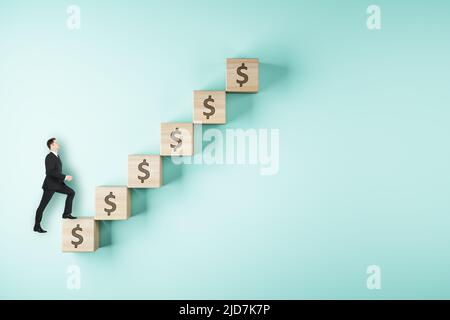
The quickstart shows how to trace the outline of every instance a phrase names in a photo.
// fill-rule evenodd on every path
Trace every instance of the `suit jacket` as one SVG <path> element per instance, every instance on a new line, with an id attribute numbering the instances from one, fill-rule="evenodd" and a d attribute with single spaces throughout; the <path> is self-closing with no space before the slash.
<path id="1" fill-rule="evenodd" d="M 62 172 L 62 163 L 59 157 L 52 152 L 51 152 L 45 157 L 46 176 L 42 186 L 43 189 L 46 190 L 58 191 L 65 185 L 64 181 L 66 176 Z"/>

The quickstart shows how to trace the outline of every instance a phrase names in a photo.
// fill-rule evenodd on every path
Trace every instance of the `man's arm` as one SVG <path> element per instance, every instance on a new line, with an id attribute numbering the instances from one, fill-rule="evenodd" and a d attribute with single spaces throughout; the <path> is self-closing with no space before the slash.
<path id="1" fill-rule="evenodd" d="M 49 156 L 47 156 L 45 161 L 46 171 L 46 175 L 59 180 L 64 181 L 66 177 L 66 175 L 64 175 L 61 173 L 57 171 L 56 160 L 53 159 Z"/>

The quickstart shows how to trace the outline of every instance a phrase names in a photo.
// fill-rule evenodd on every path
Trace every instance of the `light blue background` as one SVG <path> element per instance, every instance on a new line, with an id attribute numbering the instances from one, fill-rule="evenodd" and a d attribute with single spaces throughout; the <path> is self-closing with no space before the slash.
<path id="1" fill-rule="evenodd" d="M 0 1 L 0 89 L 1 149 L 0 298 L 101 299 L 105 298 L 168 299 L 229 298 L 242 299 L 363 298 L 450 298 L 450 238 L 449 65 L 450 3 L 446 1 L 153 1 Z M 228 96 L 229 122 L 223 128 L 271 128 L 280 130 L 280 172 L 274 176 L 261 176 L 256 166 L 176 166 L 165 160 L 165 184 L 161 189 L 133 191 L 133 215 L 130 220 L 101 224 L 102 247 L 94 254 L 61 254 L 61 219 L 64 197 L 56 195 L 45 214 L 43 225 L 50 232 L 44 236 L 32 232 L 34 213 L 40 199 L 44 173 L 45 141 L 51 136 L 58 136 L 66 172 L 76 177 L 71 186 L 77 190 L 74 215 L 93 216 L 95 186 L 127 183 L 127 154 L 159 152 L 159 122 L 192 121 L 192 89 L 224 89 L 226 57 L 258 57 L 261 62 L 261 91 L 255 95 Z M 382 290 L 372 292 L 366 288 L 366 268 L 374 263 L 382 269 Z M 70 31 L 66 28 L 67 6 L 74 3 L 81 7 L 81 31 Z M 381 6 L 382 30 L 368 31 L 366 9 L 371 3 Z M 81 290 L 66 289 L 66 268 L 70 265 L 81 266 Z"/>

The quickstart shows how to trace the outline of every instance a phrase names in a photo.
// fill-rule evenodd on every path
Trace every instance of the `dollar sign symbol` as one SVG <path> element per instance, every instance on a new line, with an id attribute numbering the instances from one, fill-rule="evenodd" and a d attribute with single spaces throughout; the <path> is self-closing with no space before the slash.
<path id="1" fill-rule="evenodd" d="M 145 170 L 144 166 L 149 166 L 149 163 L 145 160 L 147 159 L 143 159 L 143 160 L 138 166 L 138 170 L 144 174 L 144 176 L 138 176 L 138 179 L 141 180 L 141 184 L 142 183 L 150 177 L 150 173 L 146 168 Z"/>
<path id="2" fill-rule="evenodd" d="M 72 229 L 72 235 L 79 240 L 77 242 L 71 241 L 72 245 L 74 245 L 75 249 L 81 244 L 83 243 L 83 237 L 79 234 L 75 233 L 78 231 L 82 231 L 83 229 L 81 228 L 79 224 L 78 223 L 76 227 Z"/>
<path id="3" fill-rule="evenodd" d="M 207 119 L 211 118 L 209 117 L 215 114 L 215 108 L 211 105 L 209 104 L 207 104 L 215 101 L 212 97 L 210 94 L 208 98 L 204 100 L 204 107 L 210 110 L 210 112 L 209 113 L 205 111 L 202 113 L 206 116 L 206 120 Z"/>
<path id="4" fill-rule="evenodd" d="M 176 128 L 175 130 L 171 132 L 170 138 L 177 143 L 176 145 L 172 144 L 170 144 L 170 147 L 174 149 L 174 151 L 178 150 L 176 149 L 182 146 L 182 140 L 178 137 L 176 137 L 177 133 L 179 135 L 181 135 L 181 130 L 180 132 L 179 128 Z"/>
<path id="5" fill-rule="evenodd" d="M 113 211 L 114 212 L 116 209 L 117 208 L 115 203 L 112 202 L 111 199 L 115 199 L 116 198 L 113 193 L 114 192 L 110 192 L 110 194 L 105 197 L 105 200 L 106 204 L 111 206 L 111 208 L 109 209 L 105 208 L 104 211 L 108 213 L 107 214 L 109 217 Z"/>
<path id="6" fill-rule="evenodd" d="M 238 82 L 241 88 L 243 85 L 244 84 L 248 82 L 248 75 L 242 72 L 242 70 L 246 70 L 248 69 L 245 65 L 245 63 L 241 63 L 243 64 L 237 68 L 237 74 L 242 77 L 243 77 L 243 80 L 236 80 L 237 84 Z"/>

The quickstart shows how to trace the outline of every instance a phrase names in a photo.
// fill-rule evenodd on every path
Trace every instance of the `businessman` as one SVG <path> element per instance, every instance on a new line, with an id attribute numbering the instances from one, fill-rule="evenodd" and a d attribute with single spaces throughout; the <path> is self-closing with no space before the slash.
<path id="1" fill-rule="evenodd" d="M 41 228 L 41 222 L 44 211 L 55 192 L 67 195 L 64 212 L 61 218 L 68 219 L 76 219 L 71 215 L 72 211 L 72 205 L 75 194 L 75 191 L 66 185 L 63 181 L 72 181 L 73 177 L 69 175 L 62 174 L 62 163 L 58 154 L 59 146 L 55 138 L 52 138 L 47 141 L 47 146 L 50 151 L 45 160 L 46 176 L 42 187 L 43 191 L 43 195 L 36 213 L 35 220 L 34 231 L 40 233 L 44 233 L 48 232 Z"/>

